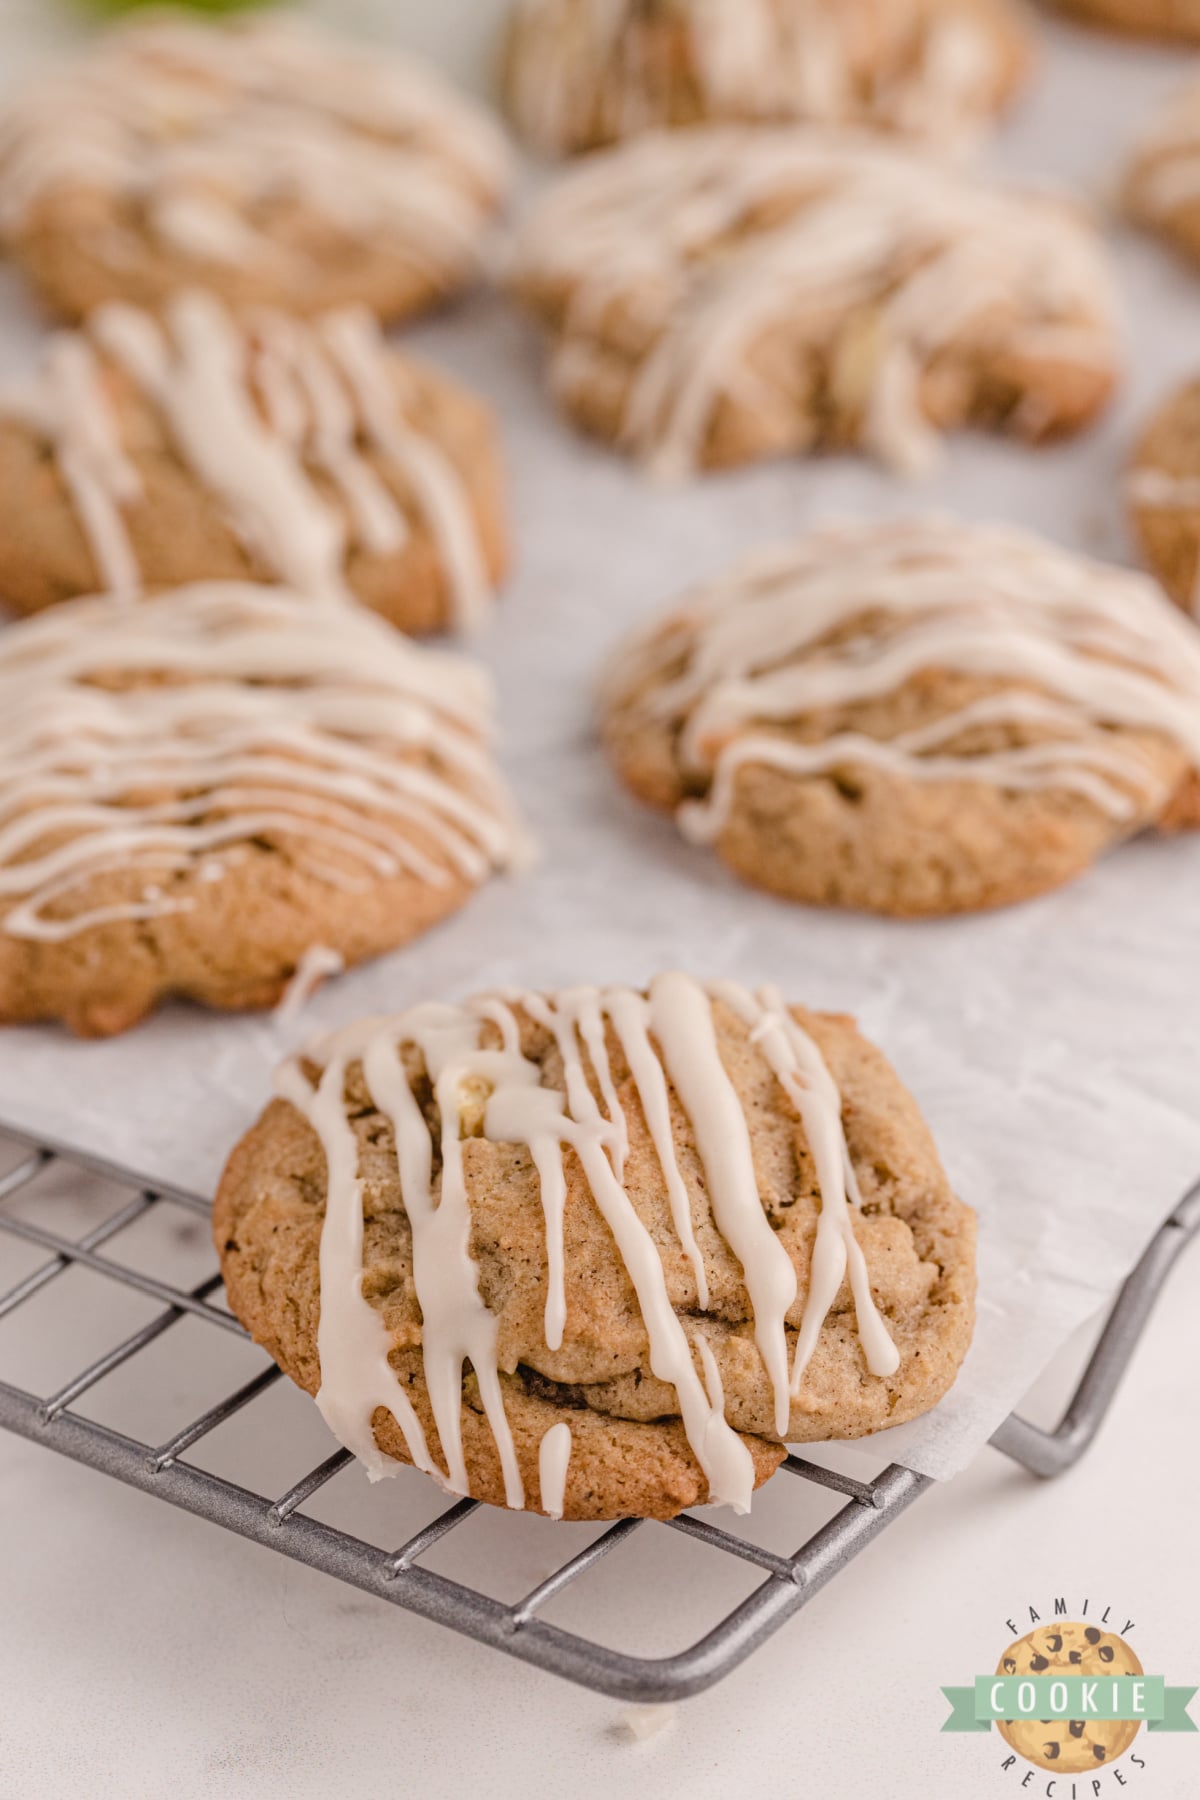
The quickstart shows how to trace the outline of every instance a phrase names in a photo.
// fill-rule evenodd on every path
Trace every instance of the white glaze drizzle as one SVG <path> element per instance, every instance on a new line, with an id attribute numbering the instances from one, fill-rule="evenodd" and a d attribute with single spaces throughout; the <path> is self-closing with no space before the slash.
<path id="1" fill-rule="evenodd" d="M 562 1519 L 564 1509 L 566 1480 L 573 1445 L 570 1427 L 564 1420 L 548 1428 L 539 1442 L 539 1486 L 541 1510 L 552 1519 Z"/>
<path id="2" fill-rule="evenodd" d="M 510 160 L 502 136 L 483 112 L 421 64 L 378 46 L 356 48 L 299 20 L 264 16 L 218 25 L 180 18 L 139 21 L 112 32 L 84 58 L 28 86 L 0 116 L 0 233 L 19 233 L 43 197 L 58 190 L 112 189 L 134 208 L 152 235 L 176 254 L 207 264 L 306 272 L 309 258 L 295 245 L 284 250 L 252 222 L 256 205 L 294 197 L 347 234 L 396 248 L 448 286 L 477 271 L 483 226 L 508 185 Z"/>
<path id="3" fill-rule="evenodd" d="M 983 186 L 924 158 L 864 137 L 805 129 L 710 127 L 651 135 L 594 157 L 560 179 L 529 211 L 517 241 L 514 270 L 519 285 L 567 285 L 571 294 L 555 337 L 551 375 L 565 401 L 606 367 L 604 323 L 609 308 L 626 309 L 647 347 L 630 380 L 620 432 L 621 443 L 664 475 L 694 470 L 722 396 L 771 395 L 753 366 L 752 352 L 765 333 L 784 328 L 819 361 L 836 363 L 848 314 L 870 315 L 870 338 L 858 349 L 866 446 L 899 467 L 919 472 L 938 446 L 919 394 L 922 371 L 942 352 L 985 353 L 1001 339 L 1012 355 L 1107 367 L 1116 358 L 1112 285 L 1099 240 L 1085 221 L 1060 201 Z M 785 215 L 727 242 L 742 222 L 791 201 Z"/>
<path id="4" fill-rule="evenodd" d="M 1145 730 L 1175 741 L 1200 768 L 1200 640 L 1146 577 L 1089 562 L 1017 530 L 933 520 L 822 530 L 786 549 L 760 556 L 690 597 L 677 615 L 635 640 L 614 663 L 606 692 L 619 707 L 626 695 L 637 713 L 676 723 L 682 767 L 708 783 L 704 798 L 683 803 L 677 815 L 683 831 L 700 842 L 718 838 L 730 813 L 737 771 L 747 764 L 768 765 L 804 776 L 867 762 L 917 780 L 983 782 L 1009 789 L 1062 788 L 1081 795 L 1117 820 L 1166 802 L 1162 776 L 1135 744 L 1106 740 L 1098 725 Z M 1013 683 L 888 739 L 845 729 L 805 742 L 770 730 L 841 707 L 888 695 L 928 668 Z M 974 730 L 995 726 L 1036 729 L 1035 741 L 984 752 L 954 746 Z"/>
<path id="5" fill-rule="evenodd" d="M 511 991 L 452 1006 L 423 1005 L 388 1020 L 369 1020 L 326 1039 L 283 1066 L 275 1088 L 308 1118 L 324 1145 L 330 1172 L 321 1242 L 320 1409 L 338 1437 L 376 1473 L 388 1472 L 373 1440 L 372 1414 L 386 1399 L 389 1331 L 381 1315 L 363 1296 L 363 1195 L 351 1152 L 344 1094 L 347 1072 L 357 1061 L 367 1093 L 392 1126 L 400 1193 L 412 1232 L 414 1289 L 421 1312 L 425 1377 L 450 1491 L 469 1492 L 461 1435 L 462 1369 L 470 1361 L 500 1458 L 510 1507 L 524 1502 L 497 1360 L 497 1323 L 481 1297 L 472 1250 L 464 1150 L 474 1136 L 529 1148 L 541 1183 L 548 1260 L 547 1349 L 562 1343 L 562 1206 L 566 1185 L 564 1149 L 572 1149 L 633 1286 L 646 1328 L 652 1373 L 675 1388 L 685 1432 L 715 1501 L 748 1511 L 755 1476 L 749 1452 L 727 1422 L 718 1360 L 702 1330 L 689 1339 L 671 1298 L 663 1256 L 613 1166 L 628 1131 L 607 1060 L 593 1055 L 607 1025 L 629 1057 L 630 1073 L 665 1172 L 676 1166 L 670 1121 L 651 1120 L 668 1080 L 692 1126 L 715 1226 L 741 1264 L 757 1343 L 775 1394 L 775 1429 L 786 1435 L 791 1404 L 844 1272 L 848 1269 L 867 1368 L 877 1376 L 894 1374 L 899 1360 L 875 1304 L 850 1217 L 858 1196 L 842 1128 L 840 1095 L 815 1043 L 788 1014 L 773 989 L 756 996 L 728 982 L 708 990 L 683 975 L 663 975 L 645 996 L 623 988 L 576 988 L 548 996 Z M 717 1049 L 711 1008 L 719 1001 L 737 1015 L 800 1119 L 816 1165 L 822 1211 L 809 1294 L 790 1367 L 784 1325 L 798 1291 L 794 1271 L 767 1218 L 755 1174 L 750 1126 Z M 418 1050 L 436 1092 L 442 1165 L 439 1196 L 433 1198 L 431 1136 L 402 1056 L 406 1045 Z M 560 1511 L 570 1435 L 538 1450 L 543 1511 Z M 562 1060 L 561 1082 L 545 1086 L 543 1067 L 522 1052 L 518 1012 L 549 1033 Z M 415 1463 L 428 1467 L 427 1444 L 406 1403 L 390 1407 Z M 606 1104 L 598 1105 L 584 1057 Z"/>
<path id="6" fill-rule="evenodd" d="M 827 123 L 869 122 L 955 149 L 974 136 L 1002 97 L 1004 53 L 996 34 L 968 11 L 948 6 L 912 7 L 911 16 L 895 22 L 886 0 L 678 0 L 673 13 L 687 35 L 691 68 L 707 115 Z M 622 137 L 666 122 L 662 60 L 635 0 L 520 0 L 510 84 L 513 114 L 531 143 L 549 155 L 568 151 L 583 122 L 597 118 L 603 137 Z"/>
<path id="7" fill-rule="evenodd" d="M 160 414 L 167 439 L 195 479 L 217 497 L 246 550 L 279 581 L 305 593 L 346 596 L 344 568 L 349 549 L 358 545 L 381 557 L 401 551 L 410 533 L 404 507 L 363 453 L 365 447 L 397 471 L 429 528 L 445 570 L 452 620 L 461 630 L 475 627 L 487 610 L 489 585 L 472 509 L 462 480 L 443 449 L 412 422 L 411 374 L 365 309 L 346 309 L 309 324 L 264 310 L 242 327 L 214 296 L 195 290 L 170 302 L 163 321 L 125 304 L 106 305 L 92 313 L 87 332 L 52 338 L 40 376 L 0 393 L 0 422 L 7 414 L 35 431 L 54 451 L 105 589 L 128 597 L 142 586 L 123 510 L 141 499 L 141 483 L 121 438 L 120 414 L 106 388 L 104 364 L 113 365 Z M 316 474 L 333 481 L 348 516 L 322 496 Z"/>
<path id="8" fill-rule="evenodd" d="M 281 1000 L 274 1010 L 273 1017 L 281 1024 L 289 1024 L 297 1018 L 325 979 L 342 971 L 345 966 L 341 953 L 324 944 L 313 944 L 303 952 Z"/>
<path id="9" fill-rule="evenodd" d="M 1163 469 L 1143 466 L 1131 470 L 1126 488 L 1130 499 L 1135 505 L 1172 510 L 1200 510 L 1200 476 L 1174 475 Z"/>
<path id="10" fill-rule="evenodd" d="M 489 757 L 491 693 L 482 670 L 411 643 L 365 611 L 252 584 L 212 583 L 178 589 L 166 603 L 131 608 L 109 597 L 74 603 L 10 628 L 0 641 L 0 928 L 10 936 L 56 941 L 111 919 L 153 919 L 193 904 L 161 892 L 155 877 L 192 865 L 207 850 L 206 879 L 219 879 L 245 841 L 260 833 L 283 837 L 306 869 L 351 889 L 407 869 L 423 881 L 442 885 L 453 875 L 477 884 L 520 849 L 511 806 Z M 145 872 L 141 896 L 102 906 L 87 904 L 93 879 L 118 868 Z M 95 685 L 95 677 L 116 673 L 134 684 L 119 691 Z"/>

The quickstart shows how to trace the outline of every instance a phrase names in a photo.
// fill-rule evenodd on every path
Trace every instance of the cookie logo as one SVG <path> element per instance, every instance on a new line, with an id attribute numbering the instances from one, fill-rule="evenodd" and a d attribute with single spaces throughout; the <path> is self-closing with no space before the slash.
<path id="1" fill-rule="evenodd" d="M 1066 1622 L 1036 1629 L 1008 1646 L 995 1669 L 998 1676 L 1080 1676 L 1145 1675 L 1140 1660 L 1122 1637 L 1081 1622 Z M 998 1732 L 1018 1754 L 1038 1767 L 1067 1774 L 1081 1773 L 1111 1764 L 1131 1749 L 1143 1721 L 1088 1718 L 1075 1719 L 997 1720 Z"/>
<path id="2" fill-rule="evenodd" d="M 1194 1733 L 1198 1729 L 1186 1710 L 1197 1688 L 1168 1686 L 1163 1676 L 1148 1673 L 1129 1640 L 1136 1623 L 1108 1606 L 1098 1608 L 1088 1597 L 1072 1608 L 1065 1596 L 1055 1596 L 1050 1606 L 1024 1608 L 1029 1629 L 1022 1636 L 1017 1618 L 1006 1619 L 1010 1640 L 989 1674 L 976 1675 L 971 1686 L 941 1689 L 953 1710 L 942 1731 L 989 1733 L 994 1727 L 1001 1741 L 998 1774 L 1017 1786 L 1054 1800 L 1113 1800 L 1146 1770 L 1152 1755 L 1138 1734 L 1164 1731 Z"/>

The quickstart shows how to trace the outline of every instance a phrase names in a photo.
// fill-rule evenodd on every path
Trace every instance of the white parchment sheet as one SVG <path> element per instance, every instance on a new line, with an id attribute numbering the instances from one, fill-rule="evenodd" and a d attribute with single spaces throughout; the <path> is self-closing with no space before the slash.
<path id="1" fill-rule="evenodd" d="M 426 998 L 501 984 L 642 981 L 665 966 L 777 985 L 792 999 L 854 1012 L 920 1099 L 956 1188 L 981 1214 L 980 1296 L 977 1340 L 956 1389 L 931 1417 L 888 1435 L 893 1453 L 924 1473 L 948 1478 L 968 1461 L 1071 1331 L 1109 1298 L 1159 1220 L 1200 1168 L 1200 841 L 1143 841 L 1117 854 L 1069 891 L 1000 915 L 909 925 L 796 908 L 750 891 L 619 792 L 592 737 L 593 688 L 600 665 L 622 633 L 736 554 L 830 516 L 951 508 L 973 517 L 1018 519 L 1065 543 L 1127 559 L 1119 481 L 1131 431 L 1175 379 L 1200 370 L 1200 279 L 1153 246 L 1116 231 L 1131 373 L 1120 402 L 1101 428 L 1074 446 L 1037 454 L 984 439 L 957 440 L 936 480 L 914 491 L 856 459 L 788 463 L 660 492 L 606 450 L 580 442 L 554 414 L 541 386 L 536 334 L 498 300 L 485 298 L 409 335 L 414 345 L 470 378 L 500 410 L 512 468 L 517 570 L 494 621 L 476 647 L 498 682 L 507 768 L 542 850 L 532 874 L 491 884 L 458 918 L 406 950 L 327 985 L 295 1021 L 227 1017 L 176 1007 L 116 1042 L 80 1045 L 53 1028 L 0 1033 L 0 1120 L 81 1147 L 154 1178 L 210 1192 L 229 1147 L 260 1109 L 278 1056 L 315 1031 Z M 1072 181 L 1101 198 L 1130 136 L 1194 62 L 1185 56 L 1050 30 L 1040 85 L 989 161 L 1018 175 Z M 18 368 L 36 341 L 36 321 L 14 280 L 0 286 L 0 369 Z"/>

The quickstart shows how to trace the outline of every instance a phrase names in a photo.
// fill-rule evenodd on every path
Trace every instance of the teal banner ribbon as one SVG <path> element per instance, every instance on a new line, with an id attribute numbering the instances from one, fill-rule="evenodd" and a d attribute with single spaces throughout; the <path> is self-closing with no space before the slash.
<path id="1" fill-rule="evenodd" d="M 977 1720 L 975 1714 L 975 1691 L 973 1687 L 944 1687 L 940 1690 L 952 1707 L 951 1715 L 942 1726 L 942 1732 L 988 1732 L 992 1722 L 987 1718 Z"/>
<path id="2" fill-rule="evenodd" d="M 940 1690 L 953 1708 L 942 1732 L 986 1732 L 994 1721 L 1077 1719 L 1104 1721 L 1142 1721 L 1153 1731 L 1196 1732 L 1197 1726 L 1186 1711 L 1197 1687 L 1168 1687 L 1161 1676 L 1087 1676 L 1085 1675 L 977 1676 L 971 1687 L 945 1687 Z"/>

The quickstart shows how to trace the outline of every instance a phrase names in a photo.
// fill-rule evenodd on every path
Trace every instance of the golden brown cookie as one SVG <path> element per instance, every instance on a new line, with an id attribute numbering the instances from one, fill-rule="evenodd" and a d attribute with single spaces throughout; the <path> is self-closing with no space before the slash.
<path id="1" fill-rule="evenodd" d="M 1200 83 L 1193 81 L 1176 93 L 1135 146 L 1124 178 L 1124 206 L 1134 221 L 1155 232 L 1194 262 L 1200 259 Z M 1195 8 L 1196 36 L 1200 39 L 1200 3 Z"/>
<path id="2" fill-rule="evenodd" d="M 460 1494 L 576 1519 L 671 1515 L 706 1500 L 748 1510 L 752 1491 L 783 1459 L 782 1441 L 861 1436 L 929 1409 L 951 1385 L 972 1335 L 975 1216 L 953 1196 L 915 1102 L 849 1018 L 786 1008 L 775 992 L 661 975 L 646 992 L 582 987 L 551 994 L 506 991 L 346 1028 L 280 1071 L 276 1098 L 231 1155 L 214 1204 L 214 1233 L 232 1309 L 284 1370 L 314 1395 L 334 1433 L 377 1474 L 411 1461 Z"/>
<path id="3" fill-rule="evenodd" d="M 1039 1628 L 1012 1644 L 999 1660 L 996 1675 L 1063 1675 L 1068 1676 L 1143 1675 L 1142 1663 L 1123 1638 L 1084 1621 L 1063 1621 Z M 1111 1765 L 1131 1747 L 1141 1726 L 1139 1721 L 1108 1721 L 1089 1719 L 1040 1721 L 1020 1719 L 997 1722 L 997 1729 L 1010 1746 L 1029 1761 L 1063 1776 L 1092 1772 Z"/>
<path id="4" fill-rule="evenodd" d="M 1054 0 L 1060 10 L 1087 22 L 1132 34 L 1193 42 L 1200 41 L 1200 0 Z"/>
<path id="5" fill-rule="evenodd" d="M 1200 381 L 1193 381 L 1172 395 L 1151 419 L 1142 434 L 1132 457 L 1128 490 L 1133 525 L 1147 563 L 1176 603 L 1195 616 L 1200 607 Z"/>
<path id="6" fill-rule="evenodd" d="M 201 579 L 275 580 L 302 591 L 356 597 L 409 632 L 469 628 L 485 613 L 507 557 L 501 474 L 492 418 L 484 404 L 449 378 L 389 348 L 366 308 L 345 309 L 307 322 L 260 309 L 242 324 L 212 294 L 192 290 L 169 300 L 162 318 L 116 302 L 96 310 L 84 330 L 53 336 L 34 375 L 0 389 L 0 600 L 26 613 L 80 594 L 110 591 L 127 597 Z"/>
<path id="7" fill-rule="evenodd" d="M 1096 564 L 1012 529 L 933 520 L 831 528 L 749 561 L 684 601 L 619 654 L 604 689 L 602 732 L 618 773 L 638 798 L 673 814 L 687 837 L 710 846 L 739 876 L 789 899 L 900 915 L 942 915 L 1025 900 L 1075 877 L 1109 847 L 1145 828 L 1200 824 L 1200 638 L 1144 577 Z"/>
<path id="8" fill-rule="evenodd" d="M 658 127 L 679 127 L 714 121 L 860 123 L 950 147 L 978 134 L 1008 105 L 1028 74 L 1032 48 L 1022 12 L 1007 0 L 616 0 L 516 0 L 505 45 L 501 76 L 508 109 L 521 134 L 536 148 L 554 156 L 592 149 Z"/>
<path id="9" fill-rule="evenodd" d="M 918 471 L 936 457 L 942 433 L 971 423 L 1039 440 L 1079 429 L 1106 403 L 1118 366 L 1111 284 L 1100 241 L 1088 223 L 1065 202 L 985 186 L 930 160 L 869 137 L 808 129 L 714 127 L 646 136 L 592 157 L 563 176 L 531 207 L 519 231 L 511 278 L 516 291 L 549 329 L 553 394 L 579 424 L 669 475 L 832 447 L 864 446 L 903 469 Z"/>
<path id="10" fill-rule="evenodd" d="M 84 1036 L 127 1030 L 164 997 L 181 996 L 221 1008 L 274 1006 L 290 983 L 391 950 L 457 909 L 517 845 L 511 805 L 489 755 L 491 692 L 482 670 L 408 642 L 361 608 L 250 584 L 212 583 L 182 588 L 145 607 L 108 597 L 65 604 L 0 634 L 0 1022 L 59 1018 Z"/>
<path id="11" fill-rule="evenodd" d="M 0 243 L 22 265 L 50 306 L 74 319 L 112 298 L 156 308 L 179 289 L 203 283 L 233 303 L 270 305 L 305 314 L 361 302 L 385 319 L 408 315 L 457 291 L 478 274 L 484 238 L 508 188 L 508 157 L 502 136 L 484 112 L 448 86 L 433 70 L 377 45 L 357 47 L 306 22 L 266 13 L 222 22 L 164 14 L 108 31 L 80 60 L 26 85 L 0 114 Z"/>

